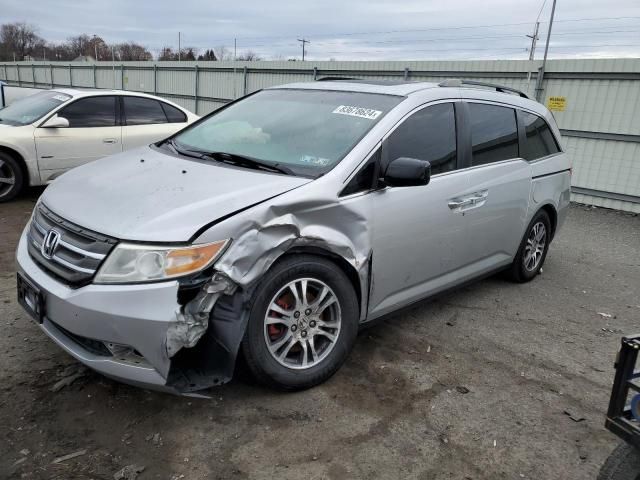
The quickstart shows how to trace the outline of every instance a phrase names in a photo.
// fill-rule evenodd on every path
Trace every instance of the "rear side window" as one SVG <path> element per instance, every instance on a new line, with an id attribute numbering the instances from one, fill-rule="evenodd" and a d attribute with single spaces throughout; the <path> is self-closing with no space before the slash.
<path id="1" fill-rule="evenodd" d="M 124 104 L 124 109 L 126 125 L 130 126 L 135 125 L 141 125 L 167 123 L 167 118 L 161 105 L 158 101 L 149 98 L 124 96 L 123 98 Z"/>
<path id="2" fill-rule="evenodd" d="M 160 102 L 161 105 L 167 118 L 169 123 L 182 123 L 187 121 L 187 117 L 183 112 L 176 108 L 172 106 L 162 102 Z"/>
<path id="3" fill-rule="evenodd" d="M 507 107 L 474 103 L 469 103 L 472 146 L 472 166 L 481 165 L 519 157 L 516 115 L 515 110 Z"/>
<path id="4" fill-rule="evenodd" d="M 521 112 L 521 117 L 523 121 L 526 134 L 526 138 L 521 148 L 521 157 L 527 160 L 535 160 L 559 152 L 559 148 L 555 139 L 546 121 L 537 115 L 526 112 Z"/>
<path id="5" fill-rule="evenodd" d="M 58 115 L 67 119 L 71 128 L 98 127 L 108 127 L 116 125 L 116 98 L 113 96 L 100 96 L 79 99 L 61 110 Z"/>
<path id="6" fill-rule="evenodd" d="M 400 125 L 388 138 L 386 148 L 386 160 L 391 161 L 400 157 L 407 157 L 430 161 L 432 174 L 436 174 L 456 170 L 456 129 L 454 107 L 452 103 L 444 103 L 427 107 L 413 114 Z"/>

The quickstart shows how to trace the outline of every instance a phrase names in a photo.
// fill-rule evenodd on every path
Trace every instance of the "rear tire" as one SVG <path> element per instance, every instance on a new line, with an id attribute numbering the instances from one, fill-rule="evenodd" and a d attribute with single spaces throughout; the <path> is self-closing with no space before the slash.
<path id="1" fill-rule="evenodd" d="M 291 391 L 310 388 L 325 381 L 333 375 L 345 361 L 355 342 L 358 330 L 359 312 L 357 296 L 353 286 L 343 271 L 334 263 L 320 256 L 306 255 L 296 255 L 284 259 L 275 264 L 261 280 L 253 295 L 250 306 L 249 320 L 242 347 L 243 353 L 249 368 L 257 380 L 274 388 Z"/>
<path id="2" fill-rule="evenodd" d="M 538 275 L 546 258 L 551 238 L 551 224 L 549 216 L 544 210 L 540 210 L 535 215 L 528 226 L 512 264 L 507 273 L 509 278 L 513 281 L 520 283 L 524 283 L 530 281 Z"/>
<path id="3" fill-rule="evenodd" d="M 606 460 L 599 473 L 597 480 L 640 480 L 640 451 L 636 448 L 626 443 L 622 443 L 617 446 Z"/>
<path id="4" fill-rule="evenodd" d="M 0 203 L 9 201 L 16 197 L 23 187 L 25 179 L 23 171 L 17 160 L 12 156 L 4 152 L 0 152 Z"/>

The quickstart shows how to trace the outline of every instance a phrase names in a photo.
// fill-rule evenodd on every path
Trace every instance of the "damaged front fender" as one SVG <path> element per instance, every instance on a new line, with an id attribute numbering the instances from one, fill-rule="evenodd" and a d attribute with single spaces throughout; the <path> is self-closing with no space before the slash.
<path id="1" fill-rule="evenodd" d="M 324 252 L 347 265 L 359 285 L 354 285 L 359 293 L 361 322 L 366 318 L 370 284 L 370 270 L 372 255 L 372 235 L 369 223 L 371 204 L 364 196 L 343 200 L 336 194 L 329 194 L 319 181 L 286 193 L 235 215 L 213 226 L 193 241 L 201 244 L 223 238 L 232 238 L 231 244 L 215 265 L 215 274 L 196 295 L 177 312 L 176 321 L 167 331 L 166 350 L 172 361 L 169 383 L 181 390 L 196 390 L 227 381 L 231 378 L 236 356 L 246 328 L 251 295 L 263 276 L 280 257 L 292 251 L 309 251 Z M 305 190 L 304 200 L 300 200 L 301 190 Z"/>

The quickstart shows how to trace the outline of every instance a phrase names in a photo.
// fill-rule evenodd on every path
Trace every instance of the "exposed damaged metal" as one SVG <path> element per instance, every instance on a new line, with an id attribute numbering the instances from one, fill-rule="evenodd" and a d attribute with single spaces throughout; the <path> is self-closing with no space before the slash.
<path id="1" fill-rule="evenodd" d="M 180 349 L 185 347 L 189 348 L 195 346 L 198 341 L 207 329 L 209 324 L 209 317 L 217 299 L 223 294 L 229 295 L 233 293 L 237 286 L 223 275 L 216 273 L 213 277 L 199 292 L 194 299 L 179 308 L 176 314 L 176 321 L 168 326 L 166 340 L 166 349 L 169 357 L 173 357 Z"/>

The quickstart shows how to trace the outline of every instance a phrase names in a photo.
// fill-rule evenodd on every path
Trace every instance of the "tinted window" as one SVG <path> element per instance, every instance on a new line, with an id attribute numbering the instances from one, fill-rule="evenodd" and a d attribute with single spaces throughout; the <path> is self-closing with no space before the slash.
<path id="1" fill-rule="evenodd" d="M 454 106 L 450 103 L 444 103 L 425 108 L 414 114 L 402 123 L 389 137 L 387 141 L 387 162 L 400 157 L 408 157 L 430 161 L 432 174 L 436 174 L 454 170 L 456 166 L 456 135 Z"/>
<path id="2" fill-rule="evenodd" d="M 526 139 L 522 146 L 521 157 L 527 160 L 534 160 L 558 152 L 559 148 L 548 125 L 545 120 L 533 114 L 522 112 L 522 117 L 524 124 L 526 135 Z"/>
<path id="3" fill-rule="evenodd" d="M 170 124 L 171 123 L 181 123 L 187 121 L 187 117 L 183 112 L 176 108 L 172 106 L 162 102 L 160 102 L 166 116 Z"/>
<path id="4" fill-rule="evenodd" d="M 167 118 L 159 102 L 155 100 L 146 98 L 125 96 L 124 98 L 123 96 L 125 117 L 127 125 L 141 125 L 152 124 L 167 123 Z"/>
<path id="5" fill-rule="evenodd" d="M 116 125 L 116 106 L 115 97 L 111 96 L 100 96 L 96 97 L 82 98 L 66 107 L 58 115 L 65 118 L 69 121 L 70 127 L 80 128 L 81 127 L 107 127 Z"/>
<path id="6" fill-rule="evenodd" d="M 511 108 L 475 103 L 469 103 L 472 144 L 472 165 L 480 165 L 514 158 L 518 158 L 518 138 L 515 111 Z"/>

